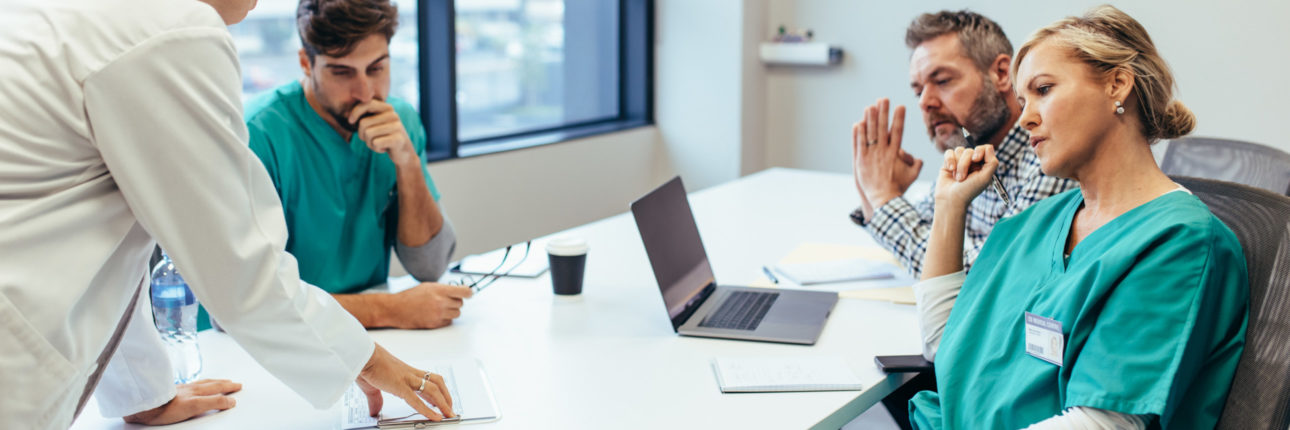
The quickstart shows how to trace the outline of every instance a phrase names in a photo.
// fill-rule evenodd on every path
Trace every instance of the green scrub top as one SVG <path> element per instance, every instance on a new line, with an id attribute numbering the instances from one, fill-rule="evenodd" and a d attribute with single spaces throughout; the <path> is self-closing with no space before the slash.
<path id="1" fill-rule="evenodd" d="M 1197 198 L 1186 192 L 1170 192 L 1125 213 L 1090 234 L 1065 258 L 1063 253 L 1074 214 L 1084 203 L 1078 188 L 1049 198 L 995 225 L 953 305 L 935 361 L 939 392 L 919 392 L 909 403 L 912 425 L 918 429 L 1022 428 L 1077 406 L 1154 416 L 1164 428 L 1213 428 L 1222 410 L 1243 348 L 1248 314 L 1248 283 L 1244 256 L 1236 236 Z M 1025 312 L 1059 321 L 1064 341 L 1061 367 L 1027 354 Z"/>
<path id="2" fill-rule="evenodd" d="M 297 260 L 301 279 L 332 293 L 353 293 L 387 281 L 391 249 L 397 236 L 398 210 L 395 167 L 386 155 L 372 152 L 355 133 L 347 142 L 307 103 L 301 82 L 292 82 L 257 96 L 247 102 L 245 112 L 250 148 L 265 166 L 281 200 L 289 235 L 286 248 Z M 440 194 L 425 166 L 426 135 L 416 110 L 403 100 L 391 97 L 387 101 L 399 116 L 420 158 L 427 187 L 437 202 Z M 201 330 L 211 327 L 202 308 L 198 319 Z"/>
<path id="3" fill-rule="evenodd" d="M 300 278 L 331 293 L 352 293 L 386 281 L 391 250 L 397 235 L 398 215 L 395 167 L 387 155 L 374 152 L 354 133 L 347 143 L 308 103 L 301 82 L 292 82 L 248 101 L 245 115 L 250 135 L 250 148 L 265 165 L 282 202 L 289 235 L 286 248 L 298 261 Z M 424 160 L 426 136 L 415 109 L 402 100 L 391 97 L 388 101 L 399 115 L 417 153 Z M 427 186 L 437 201 L 440 195 L 423 163 L 422 167 Z"/>

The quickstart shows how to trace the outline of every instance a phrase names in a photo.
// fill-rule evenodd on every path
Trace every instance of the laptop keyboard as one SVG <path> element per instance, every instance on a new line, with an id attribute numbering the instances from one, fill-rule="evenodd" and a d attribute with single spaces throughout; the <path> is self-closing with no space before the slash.
<path id="1" fill-rule="evenodd" d="M 700 323 L 699 327 L 744 330 L 755 330 L 758 326 L 778 297 L 779 293 L 767 292 L 734 291 L 722 304 L 717 311 L 711 314 Z"/>

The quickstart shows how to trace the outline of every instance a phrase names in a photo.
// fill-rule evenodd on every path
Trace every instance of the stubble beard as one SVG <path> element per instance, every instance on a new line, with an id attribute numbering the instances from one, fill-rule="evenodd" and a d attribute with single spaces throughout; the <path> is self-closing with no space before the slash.
<path id="1" fill-rule="evenodd" d="M 938 115 L 933 118 L 933 123 L 938 122 L 942 117 L 956 122 L 954 130 L 948 133 L 938 135 L 935 128 L 929 128 L 928 133 L 934 144 L 940 152 L 959 147 L 973 146 L 987 137 L 996 134 L 1004 127 L 1011 113 L 1006 101 L 999 92 L 991 90 L 988 80 L 983 78 L 982 91 L 973 102 L 968 118 L 961 122 L 951 115 Z M 964 130 L 974 138 L 970 140 L 964 135 Z"/>

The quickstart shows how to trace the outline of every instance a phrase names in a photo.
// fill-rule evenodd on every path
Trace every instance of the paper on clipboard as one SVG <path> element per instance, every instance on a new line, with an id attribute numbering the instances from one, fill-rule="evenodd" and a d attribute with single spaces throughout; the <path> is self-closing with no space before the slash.
<path id="1" fill-rule="evenodd" d="M 341 402 L 340 428 L 344 430 L 363 429 L 375 429 L 421 428 L 438 425 L 491 422 L 500 419 L 501 413 L 482 365 L 476 359 L 459 359 L 459 360 L 419 362 L 409 363 L 416 367 L 436 373 L 443 377 L 453 399 L 453 410 L 459 416 L 455 419 L 446 419 L 441 422 L 428 421 L 414 410 L 401 399 L 388 393 L 383 393 L 383 407 L 379 416 L 371 417 L 367 415 L 368 407 L 366 396 L 356 385 L 351 385 Z M 431 404 L 435 412 L 441 412 Z"/>

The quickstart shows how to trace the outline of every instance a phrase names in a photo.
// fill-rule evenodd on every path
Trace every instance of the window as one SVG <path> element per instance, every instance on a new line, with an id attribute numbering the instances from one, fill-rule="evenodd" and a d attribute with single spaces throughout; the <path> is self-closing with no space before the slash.
<path id="1" fill-rule="evenodd" d="M 391 93 L 419 108 L 429 139 L 427 161 L 486 153 L 552 142 L 652 123 L 652 0 L 395 0 L 400 12 L 400 27 L 391 42 Z M 300 44 L 295 22 L 296 0 L 261 0 L 243 22 L 229 28 L 240 55 L 244 100 L 302 77 L 298 56 Z"/>
<path id="2" fill-rule="evenodd" d="M 302 76 L 298 53 L 301 47 L 295 19 L 298 0 L 261 0 L 242 22 L 229 27 L 241 61 L 244 101 L 260 93 L 290 82 L 298 81 Z M 413 0 L 395 1 L 399 8 L 399 29 L 390 44 L 391 66 L 391 94 L 418 107 L 420 98 L 418 40 L 417 33 L 417 2 Z"/>
<path id="3" fill-rule="evenodd" d="M 566 1 L 558 0 L 498 1 L 458 0 L 455 12 L 458 127 L 459 139 L 463 142 L 614 118 L 618 117 L 618 3 L 597 0 Z"/>

